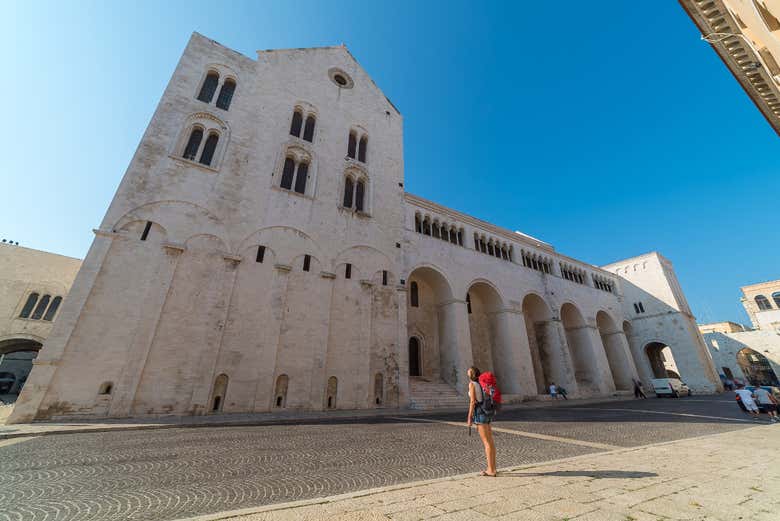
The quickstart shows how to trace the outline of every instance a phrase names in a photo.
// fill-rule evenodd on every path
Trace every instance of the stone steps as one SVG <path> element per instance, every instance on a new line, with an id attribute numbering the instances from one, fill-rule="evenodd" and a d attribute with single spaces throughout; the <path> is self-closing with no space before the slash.
<path id="1" fill-rule="evenodd" d="M 461 396 L 449 385 L 445 383 L 436 381 L 430 381 L 420 378 L 410 378 L 410 408 L 417 410 L 427 410 L 447 408 L 463 408 L 468 406 L 468 400 L 465 396 Z"/>

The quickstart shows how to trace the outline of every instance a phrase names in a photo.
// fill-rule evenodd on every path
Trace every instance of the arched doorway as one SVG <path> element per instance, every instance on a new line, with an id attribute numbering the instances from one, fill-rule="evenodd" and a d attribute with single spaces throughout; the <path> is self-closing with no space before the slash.
<path id="1" fill-rule="evenodd" d="M 680 372 L 676 364 L 671 348 L 666 344 L 659 342 L 651 342 L 645 346 L 644 350 L 649 361 L 654 378 L 680 378 Z"/>
<path id="2" fill-rule="evenodd" d="M 737 362 L 751 385 L 764 385 L 779 386 L 778 378 L 769 361 L 764 355 L 750 348 L 744 348 L 736 354 Z"/>
<path id="3" fill-rule="evenodd" d="M 28 378 L 32 369 L 33 361 L 37 356 L 42 344 L 35 340 L 23 338 L 12 338 L 0 342 L 0 401 L 7 403 L 15 402 Z"/>
<path id="4" fill-rule="evenodd" d="M 458 375 L 463 365 L 458 352 L 456 318 L 456 311 L 457 302 L 454 298 L 450 285 L 442 273 L 432 267 L 419 267 L 412 271 L 407 280 L 408 286 L 416 288 L 412 296 L 411 291 L 407 298 L 408 363 L 410 376 L 419 376 L 434 382 L 442 381 L 457 387 Z M 413 357 L 415 348 L 417 352 L 417 357 Z"/>
<path id="5" fill-rule="evenodd" d="M 483 371 L 494 371 L 503 364 L 494 359 L 496 354 L 495 346 L 499 341 L 500 332 L 495 321 L 495 315 L 502 307 L 501 299 L 496 290 L 485 282 L 477 282 L 469 288 L 466 297 L 469 322 L 473 364 Z"/>
<path id="6" fill-rule="evenodd" d="M 549 384 L 555 381 L 552 355 L 549 336 L 549 324 L 553 314 L 544 300 L 536 294 L 529 294 L 523 299 L 522 308 L 534 371 L 537 393 L 546 395 Z M 557 381 L 560 386 L 565 384 L 561 381 Z"/>
<path id="7" fill-rule="evenodd" d="M 612 318 L 605 311 L 599 311 L 596 316 L 597 325 L 607 359 L 616 389 L 621 390 L 631 390 L 634 377 L 634 371 L 627 348 L 627 344 L 623 340 L 625 337 L 623 331 L 619 329 Z"/>
<path id="8" fill-rule="evenodd" d="M 408 347 L 409 355 L 409 376 L 414 377 L 422 376 L 422 370 L 421 372 L 422 365 L 420 343 L 417 337 L 414 336 L 409 339 Z"/>
<path id="9" fill-rule="evenodd" d="M 574 367 L 575 379 L 582 394 L 596 394 L 600 393 L 599 371 L 587 325 L 579 309 L 572 304 L 566 303 L 561 308 L 561 322 L 563 326 L 571 359 Z"/>

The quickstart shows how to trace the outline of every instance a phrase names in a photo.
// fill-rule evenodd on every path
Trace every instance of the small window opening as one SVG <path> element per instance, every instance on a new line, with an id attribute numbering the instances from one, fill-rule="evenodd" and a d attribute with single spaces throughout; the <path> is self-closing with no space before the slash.
<path id="1" fill-rule="evenodd" d="M 349 263 L 347 263 L 345 267 L 345 278 L 347 279 L 351 279 L 352 269 L 352 265 Z"/>
<path id="2" fill-rule="evenodd" d="M 282 396 L 278 396 L 276 399 L 276 407 L 282 407 L 282 402 L 283 398 Z"/>
<path id="3" fill-rule="evenodd" d="M 363 179 L 357 181 L 355 192 L 355 208 L 358 212 L 362 212 L 364 209 L 364 205 L 365 185 Z"/>
<path id="4" fill-rule="evenodd" d="M 308 272 L 310 269 L 311 256 L 307 254 L 307 255 L 304 256 L 303 268 L 303 272 L 304 271 Z"/>
<path id="5" fill-rule="evenodd" d="M 410 297 L 411 303 L 411 307 L 419 307 L 419 290 L 417 282 L 413 281 L 411 284 Z"/>
<path id="6" fill-rule="evenodd" d="M 387 285 L 388 281 L 388 272 L 385 270 L 383 270 L 382 275 L 382 283 L 385 287 Z"/>
<path id="7" fill-rule="evenodd" d="M 348 140 L 348 149 L 347 153 L 348 157 L 353 159 L 356 157 L 356 153 L 357 141 L 354 132 L 350 132 Z"/>
<path id="8" fill-rule="evenodd" d="M 261 245 L 259 245 L 257 251 L 256 258 L 256 262 L 261 263 L 263 262 L 264 258 L 265 250 L 265 246 Z"/>
<path id="9" fill-rule="evenodd" d="M 220 396 L 216 396 L 214 399 L 212 410 L 213 411 L 217 411 L 219 410 L 219 406 L 221 401 L 221 397 Z"/>
<path id="10" fill-rule="evenodd" d="M 303 121 L 302 113 L 297 110 L 293 113 L 290 130 L 290 134 L 296 137 L 300 137 Z"/>
<path id="11" fill-rule="evenodd" d="M 147 221 L 144 229 L 141 236 L 140 240 L 145 242 L 147 238 L 151 229 L 152 223 L 151 221 Z"/>
<path id="12" fill-rule="evenodd" d="M 472 309 L 471 304 L 470 295 L 467 293 L 466 299 L 467 309 L 468 314 L 470 314 L 472 313 Z"/>
<path id="13" fill-rule="evenodd" d="M 360 140 L 358 150 L 358 160 L 365 163 L 367 154 L 367 137 L 363 136 Z"/>
<path id="14" fill-rule="evenodd" d="M 32 312 L 39 297 L 39 293 L 31 293 L 28 298 L 19 316 L 21 318 L 28 318 Z"/>
<path id="15" fill-rule="evenodd" d="M 99 390 L 99 394 L 102 395 L 111 395 L 113 386 L 111 382 L 105 382 L 100 386 Z"/>
<path id="16" fill-rule="evenodd" d="M 334 75 L 334 80 L 338 85 L 343 86 L 347 85 L 347 80 L 342 75 L 338 74 Z"/>
<path id="17" fill-rule="evenodd" d="M 309 115 L 306 119 L 304 128 L 303 137 L 304 140 L 311 142 L 313 141 L 313 137 L 315 125 L 315 119 L 313 115 Z"/>

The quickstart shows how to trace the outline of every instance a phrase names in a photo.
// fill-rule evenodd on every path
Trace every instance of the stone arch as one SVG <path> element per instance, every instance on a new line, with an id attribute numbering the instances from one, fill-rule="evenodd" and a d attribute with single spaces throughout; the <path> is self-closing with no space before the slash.
<path id="1" fill-rule="evenodd" d="M 589 332 L 589 328 L 581 312 L 574 304 L 568 302 L 563 304 L 560 310 L 560 318 L 564 329 L 569 352 L 574 368 L 575 379 L 579 390 L 582 394 L 599 394 L 599 369 Z"/>
<path id="2" fill-rule="evenodd" d="M 496 353 L 496 345 L 503 340 L 499 338 L 501 333 L 495 319 L 497 313 L 504 308 L 503 300 L 497 289 L 492 283 L 480 279 L 474 282 L 468 287 L 467 294 L 470 303 L 469 324 L 471 336 L 471 342 L 473 363 L 483 371 L 489 371 L 496 372 L 497 367 L 501 366 L 500 360 L 494 360 Z"/>
<path id="3" fill-rule="evenodd" d="M 770 362 L 764 355 L 757 351 L 748 347 L 745 347 L 736 353 L 737 363 L 742 370 L 750 384 L 755 386 L 762 385 L 778 386 L 778 378 Z"/>
<path id="4" fill-rule="evenodd" d="M 275 386 L 273 402 L 273 408 L 285 408 L 286 406 L 287 395 L 289 384 L 289 378 L 286 374 L 282 374 L 277 377 Z"/>
<path id="5" fill-rule="evenodd" d="M 331 266 L 331 261 L 315 241 L 307 234 L 297 228 L 286 226 L 273 226 L 259 229 L 253 232 L 240 241 L 238 251 L 242 251 L 250 244 L 261 244 L 274 249 L 276 262 L 292 266 L 293 261 L 296 257 L 307 254 L 319 260 L 322 266 Z"/>
<path id="6" fill-rule="evenodd" d="M 163 226 L 156 222 L 149 220 L 136 220 L 125 223 L 119 230 L 133 238 L 143 240 L 152 243 L 161 243 L 167 240 L 167 231 Z"/>
<path id="7" fill-rule="evenodd" d="M 11 338 L 7 337 L 0 341 L 0 394 L 5 395 L 4 399 L 14 401 L 21 391 L 28 378 L 33 366 L 33 361 L 37 356 L 42 346 L 41 341 L 32 335 L 19 335 Z"/>
<path id="8" fill-rule="evenodd" d="M 425 364 L 421 368 L 421 376 L 436 381 L 443 381 L 455 386 L 458 381 L 458 372 L 471 360 L 465 361 L 458 349 L 457 307 L 459 302 L 453 296 L 452 286 L 442 271 L 432 265 L 421 265 L 412 270 L 407 277 L 407 287 L 413 281 L 417 282 L 419 295 L 419 307 L 407 306 L 407 339 L 415 336 L 425 340 L 420 347 Z M 408 372 L 409 362 L 407 349 L 404 356 L 404 370 Z"/>
<path id="9" fill-rule="evenodd" d="M 652 341 L 644 345 L 643 351 L 649 362 L 652 374 L 652 378 L 670 378 L 670 371 L 677 375 L 682 376 L 675 360 L 673 350 L 670 345 L 660 341 Z"/>
<path id="10" fill-rule="evenodd" d="M 618 328 L 614 319 L 607 312 L 600 310 L 596 315 L 596 322 L 615 386 L 617 390 L 632 390 L 635 373 L 628 349 L 627 341 L 624 334 L 623 330 Z"/>
<path id="11" fill-rule="evenodd" d="M 559 386 L 564 383 L 563 379 L 556 377 L 557 372 L 552 339 L 554 333 L 551 329 L 552 311 L 546 301 L 536 293 L 529 293 L 523 298 L 522 309 L 534 371 L 537 393 L 546 395 L 549 383 L 556 382 Z"/>

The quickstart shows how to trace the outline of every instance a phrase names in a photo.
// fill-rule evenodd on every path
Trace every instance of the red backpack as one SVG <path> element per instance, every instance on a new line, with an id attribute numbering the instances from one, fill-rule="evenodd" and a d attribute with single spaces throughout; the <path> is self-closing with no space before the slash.
<path id="1" fill-rule="evenodd" d="M 492 372 L 484 372 L 479 376 L 478 380 L 483 392 L 483 400 L 480 405 L 480 406 L 484 413 L 491 417 L 492 417 L 499 408 L 502 400 L 500 391 L 497 385 L 497 381 Z"/>

